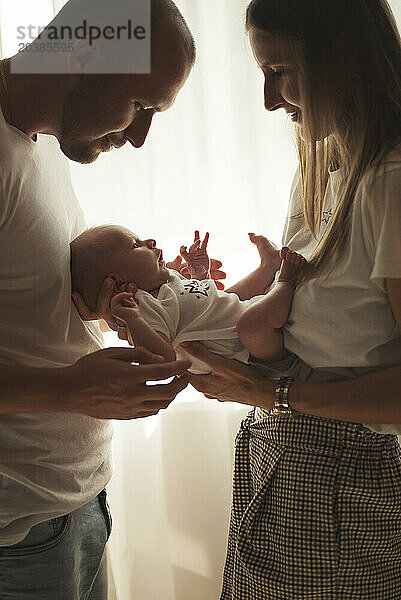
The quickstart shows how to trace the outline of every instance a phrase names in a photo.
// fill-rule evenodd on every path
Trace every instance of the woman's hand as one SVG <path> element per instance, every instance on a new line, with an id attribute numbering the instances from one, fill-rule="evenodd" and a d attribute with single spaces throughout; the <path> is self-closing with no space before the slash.
<path id="1" fill-rule="evenodd" d="M 181 345 L 187 353 L 199 359 L 209 365 L 212 370 L 212 375 L 194 375 L 189 373 L 189 382 L 199 391 L 209 398 L 215 398 L 221 401 L 227 401 L 256 406 L 269 410 L 273 407 L 274 393 L 276 385 L 273 381 L 263 375 L 254 367 L 211 353 L 199 342 L 182 343 Z"/>

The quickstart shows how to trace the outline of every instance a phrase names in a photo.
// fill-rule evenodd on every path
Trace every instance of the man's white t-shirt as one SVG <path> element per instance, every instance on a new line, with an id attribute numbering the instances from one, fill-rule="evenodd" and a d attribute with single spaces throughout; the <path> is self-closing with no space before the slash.
<path id="1" fill-rule="evenodd" d="M 83 356 L 102 348 L 103 340 L 97 324 L 83 323 L 71 301 L 70 264 L 69 242 L 84 230 L 85 222 L 72 187 L 68 163 L 53 137 L 40 135 L 36 143 L 17 129 L 8 125 L 0 112 L 0 312 L 0 365 L 57 368 L 70 365 Z M 49 413 L 0 415 L 0 546 L 12 545 L 23 539 L 32 525 L 67 513 L 86 503 L 102 490 L 110 477 L 111 469 L 110 460 L 111 422 L 72 413 Z"/>
<path id="2" fill-rule="evenodd" d="M 249 358 L 249 353 L 240 341 L 236 329 L 236 322 L 248 306 L 260 300 L 264 296 L 257 296 L 242 302 L 236 294 L 218 291 L 214 280 L 188 280 L 171 270 L 169 281 L 160 287 L 157 298 L 143 290 L 138 290 L 135 297 L 142 315 L 155 331 L 162 333 L 170 340 L 174 347 L 178 358 L 189 358 L 179 344 L 185 341 L 202 341 L 208 350 L 225 357 L 247 362 Z M 210 367 L 204 363 L 191 356 L 192 365 L 190 371 L 199 374 L 210 373 Z"/>

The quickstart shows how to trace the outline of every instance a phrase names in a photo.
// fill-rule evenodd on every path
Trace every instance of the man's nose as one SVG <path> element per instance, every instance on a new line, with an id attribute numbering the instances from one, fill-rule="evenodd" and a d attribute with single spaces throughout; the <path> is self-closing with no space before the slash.
<path id="1" fill-rule="evenodd" d="M 156 241 L 153 239 L 148 239 L 144 241 L 147 247 L 152 249 L 156 247 Z"/>
<path id="2" fill-rule="evenodd" d="M 134 119 L 130 126 L 126 129 L 125 134 L 126 137 L 134 147 L 139 148 L 143 145 L 145 141 L 149 131 L 155 111 L 152 109 L 141 109 L 138 114 Z"/>
<path id="3" fill-rule="evenodd" d="M 278 84 L 271 78 L 265 76 L 264 93 L 264 105 L 266 110 L 271 111 L 276 110 L 284 105 L 284 101 L 279 90 Z"/>

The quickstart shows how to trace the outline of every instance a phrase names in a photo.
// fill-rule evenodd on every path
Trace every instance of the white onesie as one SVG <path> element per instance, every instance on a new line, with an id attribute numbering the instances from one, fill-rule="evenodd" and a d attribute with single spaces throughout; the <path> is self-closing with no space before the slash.
<path id="1" fill-rule="evenodd" d="M 178 358 L 189 357 L 179 345 L 183 341 L 201 341 L 209 350 L 225 357 L 234 359 L 247 363 L 250 355 L 241 342 L 236 331 L 235 323 L 247 307 L 265 296 L 257 296 L 242 302 L 236 294 L 217 290 L 215 283 L 212 279 L 200 281 L 186 279 L 175 272 L 170 271 L 170 280 L 161 286 L 157 298 L 145 291 L 139 289 L 136 294 L 136 300 L 143 317 L 154 330 L 165 335 L 174 346 Z M 192 368 L 191 373 L 203 374 L 210 373 L 209 366 L 191 356 Z"/>

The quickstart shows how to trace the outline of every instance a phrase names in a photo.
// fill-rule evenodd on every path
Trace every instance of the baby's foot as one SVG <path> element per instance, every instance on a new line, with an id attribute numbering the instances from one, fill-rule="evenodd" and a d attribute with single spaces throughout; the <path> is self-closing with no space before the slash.
<path id="1" fill-rule="evenodd" d="M 280 254 L 278 248 L 264 236 L 260 235 L 255 235 L 255 233 L 248 233 L 251 242 L 256 245 L 258 251 L 260 256 L 262 265 L 271 266 L 275 266 L 276 270 L 279 268 L 281 262 L 280 259 Z"/>
<path id="2" fill-rule="evenodd" d="M 301 255 L 284 246 L 280 252 L 281 262 L 282 260 L 279 274 L 278 281 L 285 281 L 290 282 L 295 284 L 298 276 L 307 263 L 307 260 Z"/>

